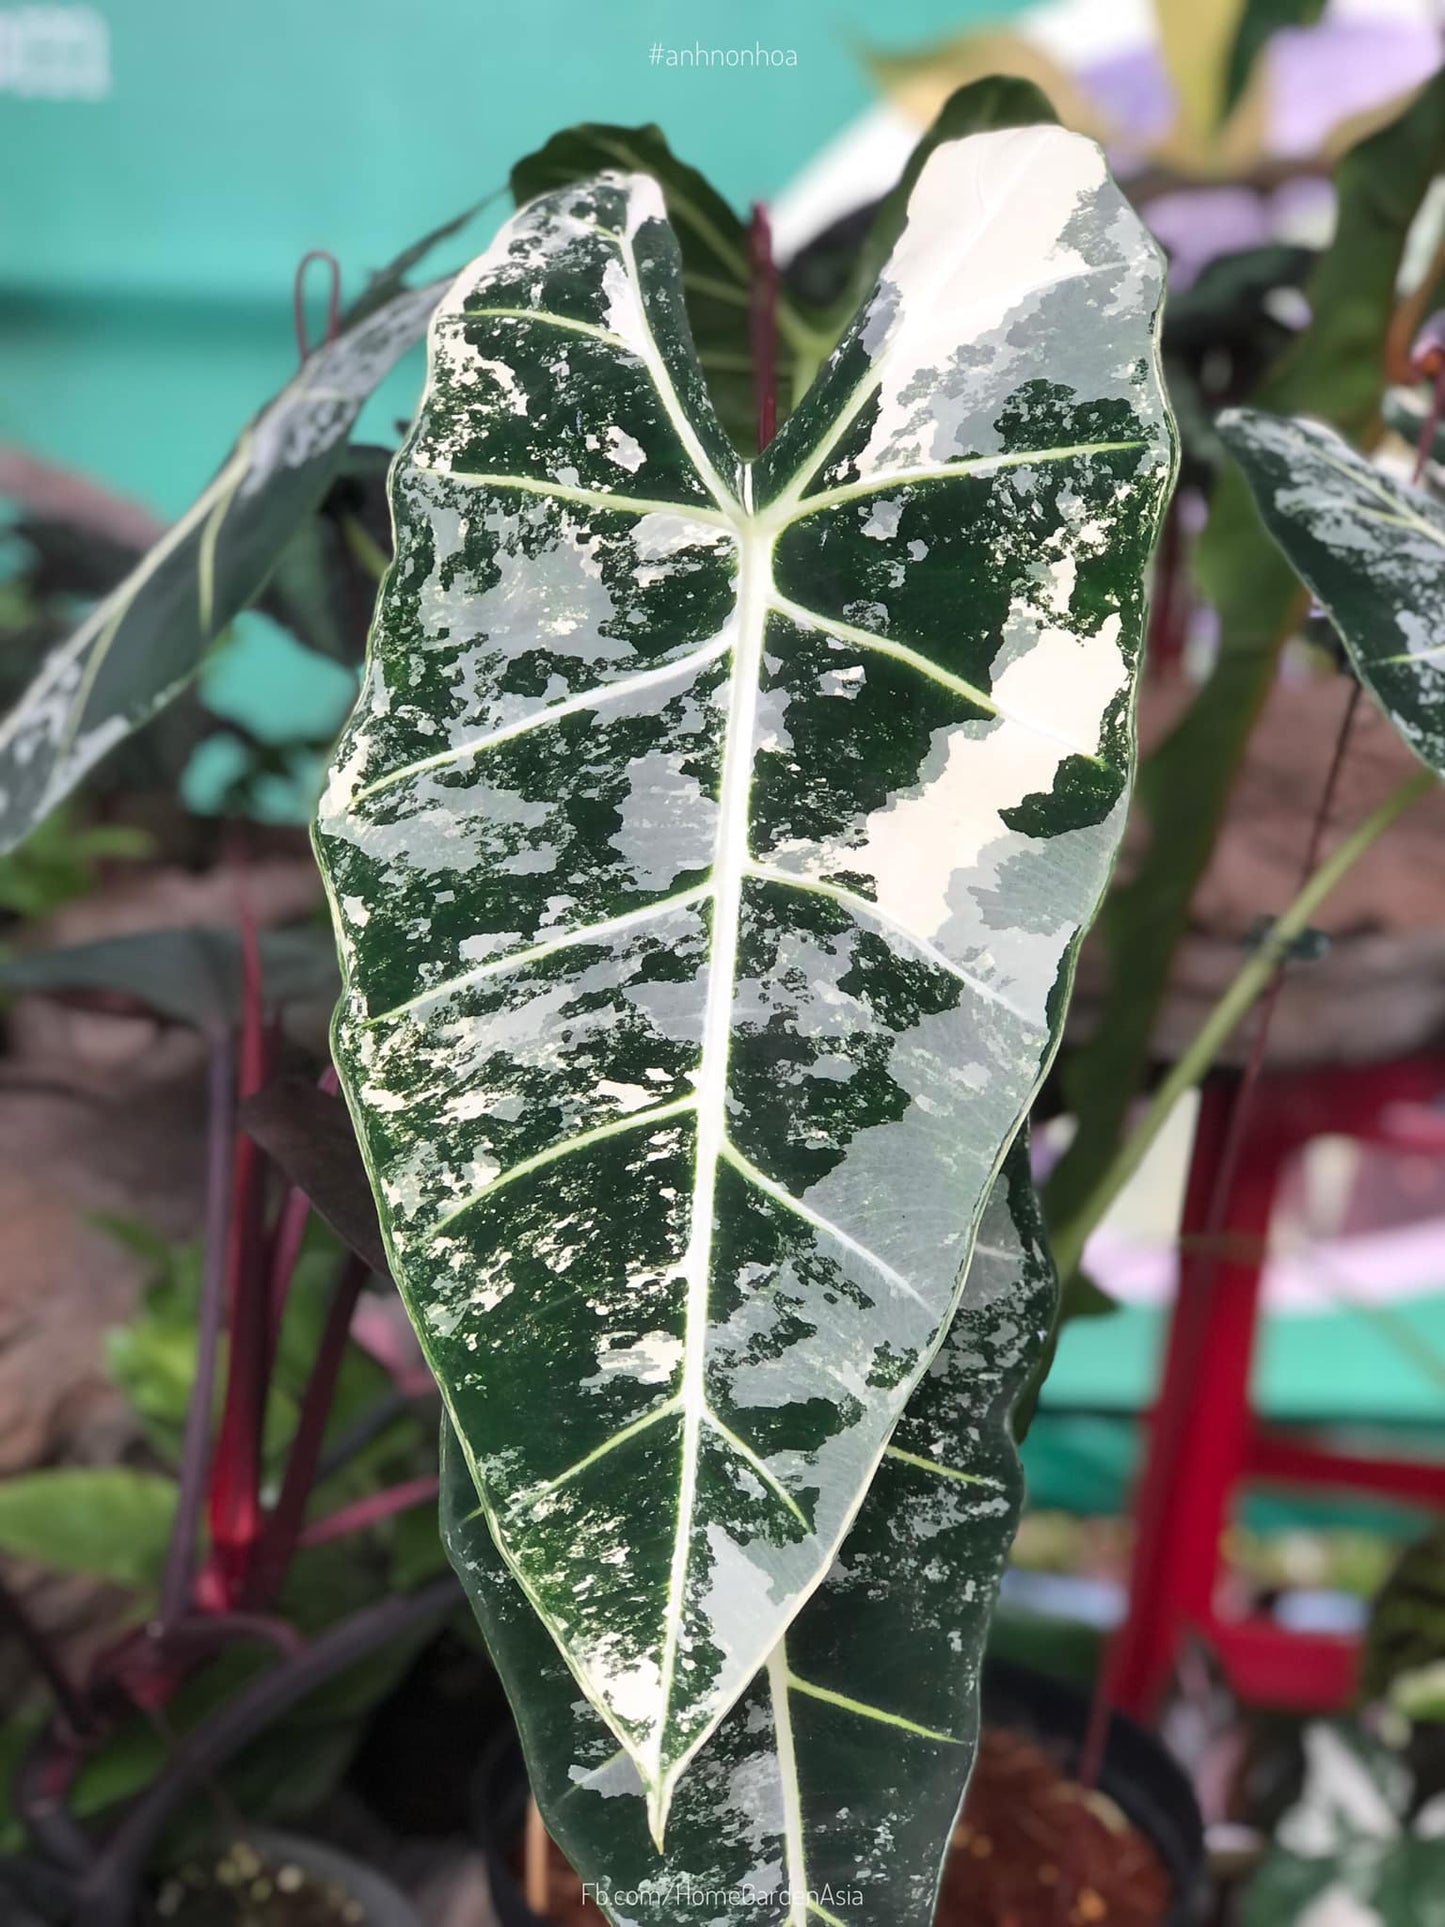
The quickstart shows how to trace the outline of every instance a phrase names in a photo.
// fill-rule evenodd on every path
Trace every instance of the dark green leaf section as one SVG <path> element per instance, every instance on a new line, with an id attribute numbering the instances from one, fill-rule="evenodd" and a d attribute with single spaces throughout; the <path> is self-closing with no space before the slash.
<path id="1" fill-rule="evenodd" d="M 447 1544 L 515 1708 L 535 1791 L 550 1830 L 581 1875 L 620 1896 L 608 1909 L 613 1922 L 661 1927 L 739 1918 L 773 1927 L 813 1920 L 929 1927 L 939 1872 L 974 1755 L 979 1667 L 1000 1571 L 1017 1522 L 1021 1480 L 1006 1422 L 1014 1399 L 1052 1317 L 1055 1287 L 1023 1144 L 1017 1143 L 984 1214 L 962 1302 L 932 1369 L 915 1390 L 838 1560 L 758 1677 L 694 1762 L 675 1799 L 664 1854 L 652 1847 L 641 1782 L 585 1699 L 491 1541 L 464 1458 L 445 1431 L 443 1519 Z"/>
<path id="2" fill-rule="evenodd" d="M 1172 470 L 1172 439 L 1154 364 L 1159 258 L 1092 146 L 1049 126 L 940 145 L 917 180 L 910 217 L 877 289 L 761 464 L 739 464 L 709 404 L 685 324 L 680 257 L 651 179 L 607 175 L 531 202 L 459 282 L 434 320 L 428 398 L 392 479 L 397 538 L 360 703 L 339 750 L 317 827 L 347 978 L 336 1054 L 378 1191 L 389 1251 L 509 1567 L 649 1784 L 659 1825 L 673 1785 L 828 1567 L 951 1315 L 985 1197 L 1052 1054 L 1080 934 L 1103 892 L 1122 826 L 1143 568 Z"/>
<path id="3" fill-rule="evenodd" d="M 656 180 L 663 193 L 666 215 L 680 249 L 687 314 L 696 351 L 719 419 L 738 449 L 750 453 L 756 450 L 757 404 L 749 326 L 749 237 L 736 213 L 699 172 L 674 156 L 660 128 L 585 124 L 562 131 L 512 169 L 511 183 L 518 204 L 608 171 L 645 174 Z M 779 394 L 784 412 L 802 392 L 837 334 L 815 312 L 783 290 L 777 304 Z"/>
<path id="4" fill-rule="evenodd" d="M 420 339 L 445 283 L 408 291 L 401 275 L 420 250 L 413 250 L 375 280 L 332 340 L 309 355 L 294 379 L 249 424 L 216 477 L 188 511 L 50 656 L 0 727 L 0 851 L 14 846 L 118 744 L 166 705 L 196 674 L 208 650 L 232 618 L 257 596 L 302 523 L 320 503 L 343 465 L 348 437 L 363 404 L 405 351 Z"/>
<path id="5" fill-rule="evenodd" d="M 1197 560 L 1201 582 L 1220 616 L 1220 654 L 1209 682 L 1139 774 L 1139 804 L 1151 830 L 1146 852 L 1131 882 L 1112 894 L 1100 922 L 1110 960 L 1111 984 L 1093 1036 L 1069 1064 L 1065 1089 L 1079 1129 L 1044 1193 L 1050 1223 L 1066 1226 L 1083 1207 L 1114 1156 L 1130 1106 L 1147 1073 L 1152 1037 L 1177 943 L 1186 927 L 1190 902 L 1209 859 L 1246 742 L 1273 678 L 1279 650 L 1303 610 L 1297 579 L 1265 530 L 1242 477 L 1230 471 L 1216 489 Z M 1316 414 L 1356 441 L 1373 434 L 1385 380 L 1385 350 L 1399 267 L 1411 221 L 1435 178 L 1445 167 L 1445 79 L 1443 74 L 1430 82 L 1400 119 L 1351 150 L 1338 169 L 1338 232 L 1306 290 L 1314 321 L 1273 368 L 1253 400 L 1273 412 Z"/>
<path id="6" fill-rule="evenodd" d="M 1293 567 L 1331 618 L 1360 677 L 1418 756 L 1438 772 L 1445 773 L 1445 511 L 1425 493 L 1391 479 L 1323 424 L 1240 411 L 1221 418 L 1220 432 L 1246 475 L 1266 525 Z"/>

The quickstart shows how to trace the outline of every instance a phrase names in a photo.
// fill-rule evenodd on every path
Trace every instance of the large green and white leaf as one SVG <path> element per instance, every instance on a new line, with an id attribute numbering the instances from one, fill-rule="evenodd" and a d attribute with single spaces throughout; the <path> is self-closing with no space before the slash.
<path id="1" fill-rule="evenodd" d="M 406 350 L 419 341 L 446 282 L 407 290 L 398 270 L 415 256 L 414 250 L 378 278 L 330 341 L 307 357 L 294 379 L 247 426 L 221 470 L 193 505 L 49 657 L 0 726 L 0 851 L 11 849 L 81 781 L 109 751 L 163 708 L 196 675 L 210 646 L 230 621 L 258 594 L 300 524 L 319 504 L 344 463 L 347 440 L 364 403 Z"/>
<path id="2" fill-rule="evenodd" d="M 513 219 L 437 311 L 424 408 L 392 474 L 398 554 L 380 601 L 367 674 L 320 809 L 317 849 L 335 909 L 346 986 L 335 1041 L 401 1284 L 509 1565 L 652 1790 L 659 1825 L 678 1772 L 747 1685 L 831 1560 L 952 1311 L 984 1199 L 1054 1050 L 1079 934 L 1097 907 L 1123 829 L 1144 562 L 1172 471 L 1172 437 L 1155 367 L 1159 257 L 1091 144 L 1051 127 L 940 146 L 918 180 L 910 218 L 877 289 L 759 465 L 740 464 L 711 413 L 686 329 L 677 249 L 652 180 L 610 176 L 539 199 Z"/>
<path id="3" fill-rule="evenodd" d="M 777 1927 L 814 1920 L 929 1927 L 939 1876 L 975 1751 L 978 1674 L 999 1574 L 1017 1522 L 1021 1480 L 1007 1415 L 1052 1322 L 1056 1290 L 1022 1142 L 1018 1140 L 984 1214 L 962 1302 L 932 1367 L 915 1391 L 839 1557 L 745 1694 L 695 1759 L 674 1801 L 664 1854 L 651 1844 L 641 1780 L 575 1682 L 493 1544 L 463 1455 L 444 1431 L 443 1521 L 448 1547 L 514 1706 L 534 1790 L 551 1832 L 583 1879 L 613 1893 L 645 1896 L 607 1908 L 613 1922 L 665 1927 L 735 1918 Z"/>
<path id="4" fill-rule="evenodd" d="M 1434 769 L 1445 774 L 1445 511 L 1431 496 L 1385 473 L 1326 425 L 1308 420 L 1239 410 L 1221 417 L 1220 432 L 1246 475 L 1267 528 L 1338 630 L 1357 673 L 1416 754 Z"/>
<path id="5" fill-rule="evenodd" d="M 680 250 L 686 313 L 695 349 L 720 423 L 740 450 L 756 450 L 757 390 L 751 319 L 750 235 L 736 213 L 700 172 L 678 159 L 655 124 L 636 128 L 590 123 L 562 130 L 512 168 L 511 187 L 518 204 L 609 170 L 650 174 L 657 182 Z M 1046 96 L 1029 82 L 997 74 L 960 88 L 950 97 L 915 148 L 899 181 L 879 205 L 865 232 L 826 246 L 831 270 L 824 274 L 815 248 L 806 281 L 828 281 L 828 293 L 804 291 L 791 273 L 778 285 L 774 306 L 774 374 L 784 411 L 802 395 L 857 307 L 873 286 L 903 227 L 909 195 L 928 157 L 939 143 L 994 129 L 1056 120 Z"/>

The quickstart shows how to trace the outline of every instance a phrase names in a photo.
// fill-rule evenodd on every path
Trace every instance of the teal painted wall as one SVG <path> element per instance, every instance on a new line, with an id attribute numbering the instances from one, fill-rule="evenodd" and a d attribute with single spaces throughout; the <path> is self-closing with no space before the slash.
<path id="1" fill-rule="evenodd" d="M 226 0 L 104 0 L 77 10 L 60 3 L 50 11 L 87 14 L 109 46 L 110 88 L 102 99 L 18 98 L 12 73 L 0 82 L 0 439 L 95 475 L 168 517 L 182 512 L 224 457 L 242 423 L 285 381 L 297 360 L 290 303 L 294 267 L 308 249 L 326 247 L 342 261 L 347 295 L 406 244 L 505 184 L 511 162 L 575 120 L 659 121 L 677 149 L 741 204 L 772 195 L 874 98 L 860 53 L 867 44 L 910 46 L 1018 9 L 1011 0 L 804 0 Z M 274 736 L 293 717 L 346 707 L 334 677 L 249 619 L 233 658 L 207 678 L 210 699 Z M 796 66 L 668 68 L 648 60 L 653 45 L 793 48 Z M 362 417 L 360 435 L 389 442 L 414 405 L 422 374 L 419 351 L 400 368 Z M 480 250 L 502 212 L 500 202 L 428 269 L 438 273 Z"/>
<path id="2" fill-rule="evenodd" d="M 503 184 L 511 161 L 572 120 L 660 121 L 676 145 L 740 203 L 772 193 L 872 98 L 858 52 L 864 44 L 922 42 L 970 20 L 1011 11 L 1007 0 L 836 0 L 372 0 L 251 0 L 245 6 L 180 0 L 116 0 L 100 7 L 110 33 L 111 93 L 100 101 L 24 99 L 0 90 L 0 176 L 8 185 L 1 216 L 0 437 L 93 471 L 170 514 L 181 510 L 223 455 L 239 422 L 284 379 L 294 361 L 289 292 L 295 263 L 308 248 L 328 247 L 342 260 L 350 287 L 417 235 Z M 648 63 L 651 43 L 795 47 L 796 68 L 671 70 Z M 387 409 L 405 410 L 416 388 L 415 367 L 387 393 Z"/>

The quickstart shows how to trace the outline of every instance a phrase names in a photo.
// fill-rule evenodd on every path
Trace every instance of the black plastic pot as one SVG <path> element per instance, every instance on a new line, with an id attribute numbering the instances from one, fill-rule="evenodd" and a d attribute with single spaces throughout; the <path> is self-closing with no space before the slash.
<path id="1" fill-rule="evenodd" d="M 480 1764 L 473 1785 L 473 1834 L 485 1857 L 494 1907 L 501 1927 L 547 1927 L 527 1904 L 511 1867 L 523 1833 L 530 1794 L 521 1745 L 511 1728 L 502 1730 Z"/>
<path id="2" fill-rule="evenodd" d="M 1179 1766 L 1151 1733 L 1118 1713 L 1112 1719 L 1098 1787 L 1156 1849 L 1172 1881 L 1174 1900 L 1164 1927 L 1193 1927 L 1203 1890 L 1204 1866 L 1203 1826 L 1191 1786 Z M 483 1762 L 475 1781 L 474 1828 L 487 1862 L 500 1927 L 549 1927 L 526 1903 L 511 1868 L 524 1825 L 529 1794 L 520 1745 L 510 1731 L 500 1737 Z M 1017 1664 L 999 1661 L 987 1665 L 982 1688 L 985 1723 L 1019 1732 L 1045 1746 L 1067 1773 L 1076 1767 L 1089 1721 L 1090 1698 L 1076 1687 Z"/>
<path id="3" fill-rule="evenodd" d="M 359 1927 L 420 1927 L 420 1918 L 412 1901 L 375 1869 L 325 1843 L 284 1832 L 262 1828 L 246 1828 L 244 1837 L 264 1860 L 275 1865 L 294 1865 L 313 1880 L 338 1888 L 361 1909 Z"/>

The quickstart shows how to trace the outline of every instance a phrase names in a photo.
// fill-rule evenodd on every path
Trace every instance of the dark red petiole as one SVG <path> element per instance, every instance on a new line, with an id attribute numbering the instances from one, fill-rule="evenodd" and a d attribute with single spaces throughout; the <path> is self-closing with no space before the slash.
<path id="1" fill-rule="evenodd" d="M 773 256 L 771 229 L 766 208 L 760 203 L 754 205 L 749 232 L 749 323 L 759 453 L 768 446 L 777 430 L 777 320 L 778 274 Z"/>
<path id="2" fill-rule="evenodd" d="M 208 1610 L 230 1609 L 241 1603 L 252 1553 L 264 1525 L 261 1504 L 262 1438 L 271 1353 L 271 1308 L 265 1257 L 265 1169 L 254 1141 L 242 1133 L 236 1139 L 233 1166 L 233 1204 L 227 1263 L 228 1364 L 224 1407 L 209 1484 L 210 1560 L 199 1581 L 198 1603 Z M 261 1090 L 268 1076 L 260 953 L 254 923 L 243 907 L 241 923 L 244 967 L 243 1013 L 238 1092 L 242 1100 Z"/>

